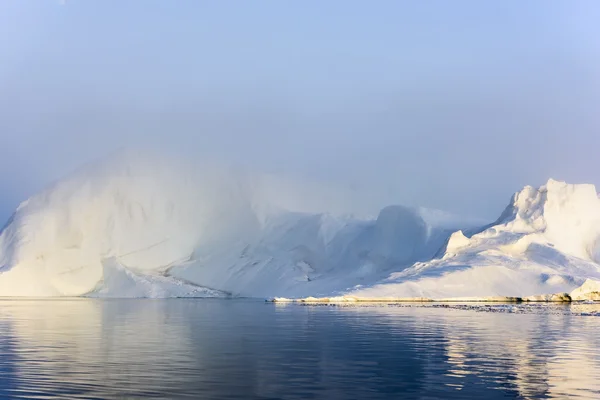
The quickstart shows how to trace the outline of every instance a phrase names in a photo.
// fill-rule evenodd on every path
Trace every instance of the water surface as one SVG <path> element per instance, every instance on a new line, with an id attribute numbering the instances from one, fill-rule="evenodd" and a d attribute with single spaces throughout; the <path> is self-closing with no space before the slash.
<path id="1" fill-rule="evenodd" d="M 247 300 L 204 300 L 198 299 L 132 300 L 69 299 L 65 300 L 0 300 L 0 397 L 57 398 L 150 398 L 251 399 L 442 399 L 485 398 L 489 400 L 512 398 L 600 398 L 600 318 L 553 311 L 524 314 L 480 312 L 431 308 L 384 307 L 319 307 L 273 304 Z"/>

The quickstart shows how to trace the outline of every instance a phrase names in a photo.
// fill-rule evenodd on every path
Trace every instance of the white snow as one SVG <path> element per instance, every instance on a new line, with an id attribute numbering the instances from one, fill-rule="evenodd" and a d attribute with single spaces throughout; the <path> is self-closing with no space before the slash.
<path id="1" fill-rule="evenodd" d="M 183 297 L 227 297 L 227 293 L 202 287 L 171 277 L 161 275 L 145 274 L 137 273 L 125 267 L 114 258 L 110 258 L 103 261 L 103 278 L 98 284 L 98 288 L 87 295 L 90 297 L 107 297 L 152 298 Z"/>
<path id="2" fill-rule="evenodd" d="M 600 280 L 600 201 L 593 185 L 570 185 L 552 180 L 538 189 L 527 187 L 516 195 L 496 223 L 477 229 L 472 222 L 441 211 L 392 205 L 384 208 L 373 218 L 363 211 L 355 213 L 348 195 L 334 195 L 335 190 L 312 185 L 308 191 L 278 177 L 258 175 L 205 162 L 188 162 L 128 153 L 114 159 L 88 166 L 21 204 L 0 235 L 0 296 L 203 297 L 234 295 L 258 297 L 399 298 L 434 298 L 524 296 L 570 292 L 589 278 Z"/>

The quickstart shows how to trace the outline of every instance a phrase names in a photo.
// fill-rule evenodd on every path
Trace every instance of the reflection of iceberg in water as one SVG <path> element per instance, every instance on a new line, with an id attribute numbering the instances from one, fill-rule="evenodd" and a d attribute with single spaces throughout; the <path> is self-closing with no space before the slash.
<path id="1" fill-rule="evenodd" d="M 131 395 L 140 396 L 139 388 L 145 387 L 151 389 L 156 386 L 156 374 L 150 372 L 161 370 L 167 377 L 170 372 L 167 365 L 160 366 L 161 355 L 168 354 L 170 362 L 185 361 L 201 362 L 202 358 L 189 358 L 190 339 L 186 331 L 178 329 L 179 325 L 167 326 L 169 318 L 164 309 L 166 302 L 147 302 L 141 308 L 132 301 L 101 301 L 73 299 L 56 301 L 46 300 L 4 301 L 0 310 L 0 318 L 8 323 L 11 329 L 2 331 L 3 338 L 10 337 L 13 344 L 14 383 L 10 389 L 11 396 L 30 396 L 41 393 L 63 396 L 67 393 L 74 397 L 87 398 L 89 393 L 108 398 L 127 395 L 127 388 L 135 389 Z M 2 398 L 10 395 L 0 392 Z"/>
<path id="2" fill-rule="evenodd" d="M 129 300 L 62 299 L 58 300 L 0 300 L 0 397 L 30 396 L 83 398 L 148 397 L 175 398 L 191 394 L 198 398 L 400 398 L 407 399 L 438 398 L 563 398 L 576 395 L 586 398 L 598 398 L 600 375 L 600 340 L 596 335 L 600 326 L 600 318 L 568 315 L 487 313 L 429 308 L 392 307 L 330 307 L 266 304 L 262 302 L 234 300 Z"/>
<path id="3" fill-rule="evenodd" d="M 571 396 L 593 399 L 600 398 L 600 338 L 596 334 L 600 328 L 600 318 L 550 314 L 520 315 L 433 309 L 429 308 L 375 307 L 363 310 L 385 318 L 392 325 L 410 334 L 428 338 L 420 357 L 428 361 L 423 380 L 428 387 L 433 388 L 442 385 L 459 393 L 463 388 L 477 386 L 490 389 L 513 390 L 521 398 L 565 398 Z M 600 305 L 574 305 L 570 306 L 577 312 L 599 311 Z M 431 346 L 438 346 L 443 343 L 444 357 L 431 357 Z M 411 324 L 406 318 L 406 314 L 418 316 Z M 360 310 L 360 306 L 346 308 Z"/>
<path id="4" fill-rule="evenodd" d="M 581 396 L 581 398 L 600 398 L 600 380 L 598 376 L 598 372 L 600 365 L 600 355 L 598 351 L 600 347 L 600 339 L 597 334 L 599 326 L 597 318 L 583 318 L 566 327 L 564 334 L 558 339 L 556 344 L 558 348 L 567 350 L 556 354 L 548 365 L 548 373 L 550 386 L 549 391 L 550 397 L 563 398 Z M 589 332 L 597 333 L 584 336 L 580 333 L 584 329 Z"/>

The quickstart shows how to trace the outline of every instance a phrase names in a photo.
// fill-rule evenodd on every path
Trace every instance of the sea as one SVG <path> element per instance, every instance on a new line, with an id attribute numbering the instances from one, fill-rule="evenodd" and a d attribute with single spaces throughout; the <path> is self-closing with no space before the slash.
<path id="1" fill-rule="evenodd" d="M 486 305 L 400 304 L 331 305 L 280 304 L 248 299 L 3 299 L 0 303 L 0 398 L 61 399 L 462 399 L 600 399 L 600 305 L 587 304 L 543 305 Z"/>

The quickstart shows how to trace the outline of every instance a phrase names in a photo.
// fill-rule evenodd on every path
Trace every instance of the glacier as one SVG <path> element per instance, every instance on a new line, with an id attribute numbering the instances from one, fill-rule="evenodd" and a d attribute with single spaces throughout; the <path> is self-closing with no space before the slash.
<path id="1" fill-rule="evenodd" d="M 341 298 L 386 299 L 411 298 L 449 299 L 539 295 L 577 291 L 577 296 L 600 280 L 600 201 L 594 185 L 573 185 L 553 180 L 538 188 L 526 187 L 515 194 L 496 222 L 487 225 L 476 219 L 457 217 L 442 211 L 396 205 L 386 206 L 373 215 L 351 209 L 348 194 L 340 196 L 328 189 L 299 187 L 270 175 L 258 174 L 213 163 L 181 160 L 130 153 L 88 165 L 20 204 L 0 233 L 0 296 L 177 297 L 286 297 L 291 298 L 337 296 Z"/>

